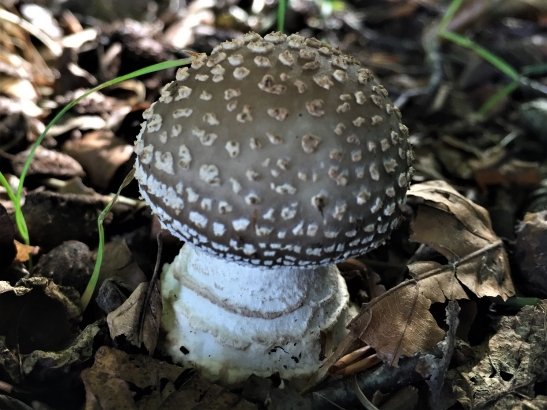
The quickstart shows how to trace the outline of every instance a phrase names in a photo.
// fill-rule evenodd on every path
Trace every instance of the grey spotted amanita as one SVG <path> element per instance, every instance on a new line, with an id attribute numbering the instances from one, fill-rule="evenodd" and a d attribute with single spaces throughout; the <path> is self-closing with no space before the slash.
<path id="1" fill-rule="evenodd" d="M 265 376 L 278 371 L 283 378 L 306 378 L 316 371 L 325 355 L 325 344 L 335 345 L 344 335 L 350 315 L 347 289 L 334 263 L 363 254 L 384 242 L 397 224 L 410 179 L 411 150 L 406 127 L 401 122 L 400 112 L 388 99 L 387 92 L 357 60 L 314 38 L 274 33 L 264 36 L 252 33 L 217 46 L 210 55 L 194 55 L 191 66 L 177 70 L 176 81 L 164 86 L 160 99 L 144 112 L 145 121 L 136 142 L 136 174 L 142 194 L 165 228 L 186 242 L 179 255 L 162 276 L 164 307 L 162 326 L 167 333 L 165 345 L 167 352 L 181 364 L 198 368 L 209 378 L 233 386 L 252 373 Z"/>

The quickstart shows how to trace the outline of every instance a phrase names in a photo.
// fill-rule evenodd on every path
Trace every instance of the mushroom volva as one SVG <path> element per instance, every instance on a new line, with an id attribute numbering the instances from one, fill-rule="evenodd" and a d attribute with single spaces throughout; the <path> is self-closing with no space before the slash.
<path id="1" fill-rule="evenodd" d="M 137 177 L 141 193 L 165 228 L 186 242 L 177 258 L 162 274 L 163 315 L 162 326 L 167 334 L 164 348 L 176 362 L 199 369 L 209 379 L 228 385 L 237 384 L 253 373 L 264 376 L 277 372 L 286 379 L 305 378 L 315 373 L 324 358 L 324 341 L 340 342 L 350 317 L 347 288 L 334 263 L 363 254 L 383 243 L 397 225 L 410 178 L 411 151 L 407 128 L 401 122 L 400 112 L 389 100 L 387 92 L 357 60 L 314 38 L 274 33 L 263 36 L 251 32 L 238 39 L 218 45 L 210 55 L 193 55 L 191 67 L 179 68 L 175 80 L 164 87 L 160 98 L 145 111 L 143 125 L 135 144 Z"/>

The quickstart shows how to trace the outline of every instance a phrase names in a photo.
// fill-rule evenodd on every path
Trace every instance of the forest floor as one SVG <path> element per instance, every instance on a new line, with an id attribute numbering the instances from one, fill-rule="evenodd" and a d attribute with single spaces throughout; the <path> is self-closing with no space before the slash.
<path id="1" fill-rule="evenodd" d="M 183 243 L 165 231 L 158 254 L 159 222 L 139 195 L 137 181 L 130 181 L 104 219 L 105 242 L 99 279 L 85 311 L 81 299 L 93 274 L 99 242 L 98 218 L 135 164 L 133 146 L 144 112 L 159 96 L 163 85 L 174 78 L 176 68 L 154 72 L 93 92 L 70 110 L 47 132 L 27 169 L 25 164 L 39 135 L 62 108 L 91 88 L 149 65 L 189 57 L 183 50 L 209 54 L 216 45 L 253 30 L 263 35 L 277 29 L 278 1 L 247 0 L 172 2 L 134 0 L 129 11 L 124 0 L 22 2 L 0 0 L 0 171 L 6 181 L 0 187 L 0 409 L 110 410 L 127 409 L 402 409 L 547 409 L 547 28 L 547 3 L 543 0 L 465 0 L 450 19 L 444 19 L 453 3 L 445 0 L 376 0 L 290 1 L 284 16 L 284 32 L 313 36 L 353 56 L 372 71 L 400 109 L 414 149 L 414 173 L 403 221 L 386 244 L 362 257 L 339 264 L 354 303 L 364 306 L 342 348 L 325 360 L 334 367 L 324 366 L 314 385 L 303 393 L 278 377 L 250 377 L 243 387 L 229 390 L 203 379 L 198 372 L 173 364 L 157 346 L 162 308 L 156 291 L 146 292 L 159 256 L 161 265 L 173 261 Z M 28 230 L 28 244 L 17 228 L 16 211 L 22 210 Z M 362 352 L 353 368 L 344 364 L 352 350 Z M 17 207 L 8 191 L 16 193 L 21 182 Z"/>

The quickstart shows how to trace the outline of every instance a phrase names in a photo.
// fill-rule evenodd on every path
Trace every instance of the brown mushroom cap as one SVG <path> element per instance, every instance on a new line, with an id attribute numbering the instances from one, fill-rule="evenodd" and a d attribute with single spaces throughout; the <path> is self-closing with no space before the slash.
<path id="1" fill-rule="evenodd" d="M 242 38 L 221 44 L 208 57 L 204 54 L 193 58 L 192 67 L 179 69 L 176 81 L 165 86 L 160 99 L 144 113 L 145 122 L 135 144 L 137 177 L 142 193 L 165 226 L 184 240 L 221 257 L 255 265 L 325 265 L 367 252 L 384 241 L 396 224 L 409 182 L 411 149 L 408 140 L 408 130 L 400 121 L 400 112 L 388 99 L 386 90 L 375 81 L 370 70 L 360 67 L 358 61 L 334 48 L 313 38 L 271 32 L 263 38 L 254 32 Z"/>

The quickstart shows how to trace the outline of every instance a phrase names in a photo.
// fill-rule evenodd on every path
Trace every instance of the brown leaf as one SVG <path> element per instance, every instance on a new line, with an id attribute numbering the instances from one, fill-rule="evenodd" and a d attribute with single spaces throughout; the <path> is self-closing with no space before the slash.
<path id="1" fill-rule="evenodd" d="M 477 184 L 482 190 L 486 190 L 489 185 L 505 185 L 510 184 L 538 186 L 541 181 L 541 177 L 539 164 L 534 162 L 528 162 L 512 158 L 491 166 L 485 166 L 478 162 L 476 163 L 470 161 L 470 165 L 474 170 L 474 174 Z"/>
<path id="2" fill-rule="evenodd" d="M 409 265 L 410 272 L 413 276 L 420 284 L 420 292 L 432 302 L 437 302 L 441 303 L 446 300 L 467 299 L 467 295 L 464 289 L 456 277 L 453 267 L 440 265 L 439 263 L 430 261 L 418 262 Z"/>
<path id="3" fill-rule="evenodd" d="M 427 244 L 445 256 L 451 263 L 445 266 L 432 262 L 418 262 L 410 265 L 409 269 L 414 279 L 401 283 L 364 306 L 348 327 L 351 332 L 324 364 L 323 368 L 307 387 L 323 377 L 326 370 L 350 350 L 355 339 L 360 339 L 375 349 L 378 355 L 384 362 L 395 366 L 402 355 L 411 356 L 417 352 L 429 351 L 443 338 L 444 333 L 437 325 L 429 310 L 431 303 L 468 298 L 462 284 L 479 296 L 501 296 L 505 299 L 514 293 L 508 262 L 502 243 L 493 232 L 487 211 L 461 196 L 447 184 L 441 181 L 433 181 L 428 183 L 413 185 L 408 194 L 410 204 L 418 205 L 417 217 L 411 222 L 412 233 L 410 239 Z"/>
<path id="4" fill-rule="evenodd" d="M 9 282 L 5 281 L 0 281 L 0 295 L 7 292 L 12 292 L 16 296 L 21 296 L 31 291 L 32 289 L 24 286 L 18 285 L 20 286 L 12 286 Z M 5 319 L 5 316 L 1 319 Z M 5 311 L 4 314 L 6 313 Z"/>
<path id="5" fill-rule="evenodd" d="M 118 410 L 123 409 L 146 410 L 171 410 L 194 409 L 256 410 L 255 406 L 244 400 L 240 401 L 236 395 L 217 385 L 212 384 L 196 374 L 185 376 L 183 368 L 160 361 L 144 355 L 129 355 L 121 351 L 104 346 L 98 349 L 95 357 L 95 361 L 92 367 L 83 371 L 82 376 L 86 391 L 86 399 L 85 410 Z"/>
<path id="6" fill-rule="evenodd" d="M 146 409 L 150 410 L 159 409 L 163 395 L 168 395 L 170 390 L 175 390 L 174 383 L 184 369 L 180 367 L 165 363 L 143 355 L 129 355 L 120 351 L 102 345 L 95 355 L 95 361 L 92 367 L 83 371 L 82 376 L 86 391 L 86 401 L 85 410 L 91 410 Z M 149 407 L 142 406 L 148 402 Z M 166 383 L 159 383 L 162 379 Z M 141 394 L 148 390 L 148 394 Z M 139 392 L 139 397 L 135 395 Z"/>
<path id="7" fill-rule="evenodd" d="M 82 130 L 103 130 L 107 125 L 106 121 L 101 117 L 97 115 L 85 115 L 71 116 L 70 114 L 66 114 L 63 118 L 50 128 L 48 135 L 52 137 L 56 137 L 75 129 Z M 88 96 L 88 100 L 94 98 Z M 79 97 L 79 95 L 72 97 L 74 98 Z M 67 103 L 71 101 L 66 101 Z"/>
<path id="8" fill-rule="evenodd" d="M 472 354 L 468 364 L 449 371 L 447 377 L 458 400 L 464 409 L 545 408 L 543 407 L 528 407 L 519 405 L 527 396 L 534 397 L 534 383 L 545 379 L 547 372 L 545 353 L 547 349 L 547 332 L 545 324 L 547 320 L 547 301 L 535 306 L 526 306 L 515 316 L 504 316 L 500 318 L 491 337 L 482 344 L 472 348 Z"/>
<path id="9" fill-rule="evenodd" d="M 428 245 L 446 257 L 451 264 L 445 268 L 430 266 L 435 272 L 435 280 L 444 272 L 445 278 L 450 278 L 450 271 L 454 272 L 457 279 L 478 296 L 501 296 L 504 300 L 515 293 L 510 275 L 509 264 L 502 242 L 493 232 L 490 219 L 486 210 L 462 196 L 446 183 L 441 181 L 431 181 L 426 183 L 413 185 L 408 194 L 408 203 L 417 206 L 417 215 L 411 223 L 411 240 Z M 444 295 L 450 299 L 452 294 L 456 295 L 460 294 L 459 287 L 453 279 L 448 279 L 451 284 L 449 288 L 442 290 L 449 293 Z M 428 276 L 422 267 L 409 266 L 409 270 L 419 272 L 419 277 Z"/>
<path id="10" fill-rule="evenodd" d="M 100 276 L 98 286 L 99 287 L 105 279 L 112 277 L 119 277 L 133 292 L 143 281 L 144 283 L 147 279 L 135 260 L 132 253 L 124 239 L 120 238 L 115 238 L 104 246 L 103 261 L 101 265 Z"/>
<path id="11" fill-rule="evenodd" d="M 38 146 L 28 170 L 28 175 L 46 175 L 56 177 L 61 177 L 65 178 L 78 176 L 82 178 L 85 174 L 80 164 L 75 160 L 66 154 L 51 150 Z M 21 175 L 22 171 L 30 153 L 29 149 L 15 155 L 12 160 L 12 167 L 17 175 Z"/>
<path id="12" fill-rule="evenodd" d="M 17 250 L 17 254 L 16 255 L 15 260 L 22 263 L 28 261 L 30 257 L 30 255 L 34 252 L 35 248 L 36 247 L 26 245 L 17 241 L 18 240 L 14 240 L 14 243 Z"/>
<path id="13" fill-rule="evenodd" d="M 133 148 L 123 140 L 115 136 L 112 132 L 103 130 L 87 133 L 80 141 L 69 141 L 63 146 L 63 150 L 80 163 L 88 174 L 93 186 L 100 189 L 105 189 L 120 166 L 130 159 L 133 152 Z"/>
<path id="14" fill-rule="evenodd" d="M 161 410 L 180 410 L 181 408 L 194 409 L 232 409 L 238 402 L 238 397 L 234 394 L 225 389 L 220 386 L 210 383 L 199 376 L 195 375 L 179 390 L 171 394 L 162 404 Z"/>
<path id="15" fill-rule="evenodd" d="M 114 339 L 119 336 L 124 335 L 127 341 L 139 349 L 143 344 L 151 356 L 155 349 L 159 332 L 162 307 L 160 291 L 160 282 L 156 281 L 155 285 L 147 298 L 147 294 L 149 283 L 141 283 L 131 295 L 119 308 L 107 315 L 107 321 L 111 337 Z"/>
<path id="16" fill-rule="evenodd" d="M 421 283 L 410 279 L 393 288 L 364 306 L 358 316 L 347 326 L 353 334 L 375 349 L 378 356 L 385 362 L 396 367 L 400 356 L 410 356 L 419 351 L 427 351 L 433 348 L 444 336 L 444 332 L 437 325 L 435 320 L 429 311 L 431 301 L 423 295 Z"/>
<path id="17" fill-rule="evenodd" d="M 112 312 L 120 307 L 137 287 L 140 284 L 148 280 L 138 265 L 132 253 L 124 239 L 120 238 L 115 238 L 105 245 L 102 264 L 97 285 L 94 292 L 93 298 L 99 307 L 107 314 Z"/>

